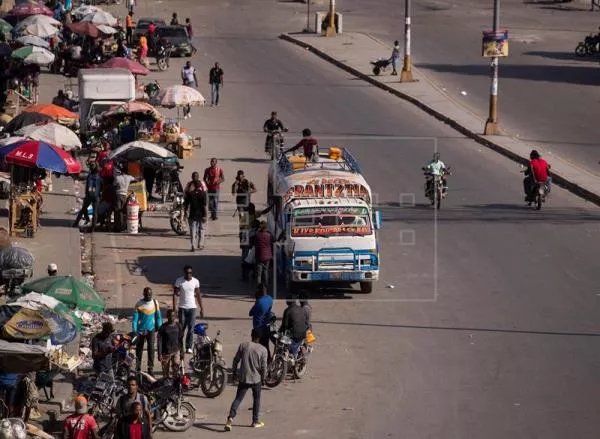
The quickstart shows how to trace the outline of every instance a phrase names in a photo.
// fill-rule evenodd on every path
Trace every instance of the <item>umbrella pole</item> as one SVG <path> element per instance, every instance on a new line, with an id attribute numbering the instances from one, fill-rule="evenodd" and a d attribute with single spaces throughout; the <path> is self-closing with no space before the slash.
<path id="1" fill-rule="evenodd" d="M 10 166 L 10 175 L 9 208 L 9 236 L 14 236 L 15 230 L 15 220 L 16 200 L 14 188 L 14 166 L 12 163 Z"/>

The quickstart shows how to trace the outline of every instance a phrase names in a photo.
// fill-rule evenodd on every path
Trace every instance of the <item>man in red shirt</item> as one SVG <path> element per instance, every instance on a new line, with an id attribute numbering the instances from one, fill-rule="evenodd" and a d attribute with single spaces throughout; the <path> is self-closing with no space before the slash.
<path id="1" fill-rule="evenodd" d="M 87 414 L 88 409 L 86 397 L 78 396 L 75 401 L 75 405 L 76 413 L 66 418 L 64 422 L 63 431 L 63 439 L 88 439 L 90 436 L 94 439 L 99 439 L 98 428 L 97 424 L 93 416 Z"/>
<path id="2" fill-rule="evenodd" d="M 144 418 L 142 404 L 136 401 L 131 406 L 131 415 L 123 417 L 118 421 L 115 434 L 115 439 L 152 439 L 150 424 Z"/>
<path id="3" fill-rule="evenodd" d="M 546 184 L 549 178 L 549 172 L 550 166 L 540 155 L 536 150 L 532 150 L 530 154 L 530 159 L 529 166 L 526 172 L 526 177 L 524 180 L 524 187 L 526 195 L 526 202 L 532 202 L 535 197 L 534 191 L 537 186 L 537 183 Z"/>
<path id="4" fill-rule="evenodd" d="M 303 152 L 307 160 L 311 160 L 314 155 L 318 153 L 318 144 L 317 140 L 313 137 L 310 129 L 307 128 L 302 131 L 303 138 L 293 147 L 288 149 L 283 153 L 292 152 L 298 150 L 299 148 L 303 148 Z"/>
<path id="5" fill-rule="evenodd" d="M 219 199 L 220 184 L 225 182 L 223 168 L 217 167 L 217 158 L 212 158 L 210 162 L 210 167 L 205 169 L 203 181 L 205 181 L 208 191 L 208 202 L 212 220 L 218 220 L 217 215 Z"/>

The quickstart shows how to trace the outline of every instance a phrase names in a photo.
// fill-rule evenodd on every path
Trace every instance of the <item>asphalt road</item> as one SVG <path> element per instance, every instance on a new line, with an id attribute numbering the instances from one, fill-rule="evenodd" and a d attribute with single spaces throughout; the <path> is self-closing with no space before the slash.
<path id="1" fill-rule="evenodd" d="M 301 27 L 304 19 L 296 3 L 242 0 L 208 5 L 185 2 L 151 3 L 152 13 L 170 14 L 172 8 L 195 22 L 200 55 L 192 60 L 205 77 L 214 60 L 220 62 L 226 74 L 221 106 L 194 111 L 194 119 L 184 124 L 203 136 L 203 149 L 185 164 L 186 177 L 195 169 L 202 169 L 211 155 L 219 157 L 229 178 L 239 167 L 264 188 L 267 166 L 262 160 L 262 122 L 275 109 L 290 128 L 289 144 L 302 129 L 309 126 L 324 146 L 336 144 L 348 147 L 359 161 L 383 211 L 385 228 L 381 231 L 382 279 L 371 295 L 340 291 L 313 301 L 314 326 L 319 339 L 308 378 L 264 394 L 266 429 L 260 433 L 242 429 L 248 437 L 416 438 L 593 438 L 600 426 L 596 413 L 600 400 L 597 376 L 600 294 L 597 285 L 598 209 L 557 188 L 540 213 L 524 206 L 518 166 L 472 142 L 409 105 L 350 76 L 305 51 L 277 39 L 278 32 Z M 165 219 L 149 218 L 149 227 L 162 227 L 160 237 L 116 238 L 96 233 L 101 277 L 118 282 L 122 307 L 130 307 L 143 283 L 164 284 L 154 291 L 168 299 L 169 283 L 189 257 L 187 240 L 169 235 Z M 225 230 L 233 209 L 226 196 L 219 223 L 212 223 L 206 254 L 193 257 L 203 284 L 212 294 L 207 312 L 215 326 L 226 328 L 227 353 L 248 335 L 247 304 L 240 295 L 249 290 L 235 279 L 239 262 L 235 230 Z M 437 217 L 424 200 L 421 168 L 436 149 L 454 170 L 447 199 Z M 220 430 L 234 390 L 230 389 L 218 401 L 197 400 L 203 437 Z M 121 269 L 131 256 L 147 266 L 145 277 L 129 275 Z M 199 434 L 196 429 L 172 437 L 191 437 Z M 243 409 L 238 422 L 249 422 L 249 416 Z M 207 93 L 206 81 L 200 80 L 202 92 Z"/>
<path id="2" fill-rule="evenodd" d="M 598 12 L 589 12 L 589 5 L 579 1 L 563 4 L 549 1 L 527 2 L 520 0 L 501 0 L 500 25 L 509 30 L 509 57 L 500 61 L 499 102 L 499 118 L 501 126 L 509 134 L 516 135 L 550 153 L 557 154 L 591 172 L 600 176 L 599 154 L 597 138 L 597 110 L 600 97 L 600 71 L 597 58 L 578 58 L 574 56 L 574 47 L 583 37 L 598 29 Z M 489 61 L 481 57 L 481 31 L 492 27 L 493 0 L 413 0 L 413 52 L 414 64 L 419 67 L 451 97 L 485 119 L 488 114 L 490 82 Z M 345 30 L 369 32 L 390 44 L 397 38 L 403 45 L 404 3 L 390 0 L 377 0 L 366 2 L 355 0 L 338 1 L 338 7 L 345 15 Z M 388 52 L 372 56 L 388 56 Z"/>

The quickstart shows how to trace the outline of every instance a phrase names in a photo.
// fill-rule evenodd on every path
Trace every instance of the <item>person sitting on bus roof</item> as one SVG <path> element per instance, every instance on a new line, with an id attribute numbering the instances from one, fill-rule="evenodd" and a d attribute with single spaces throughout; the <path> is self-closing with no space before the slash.
<path id="1" fill-rule="evenodd" d="M 313 137 L 310 129 L 306 128 L 302 132 L 303 138 L 294 146 L 283 152 L 286 153 L 295 151 L 303 147 L 303 153 L 307 160 L 312 160 L 313 156 L 318 154 L 318 144 L 317 140 Z"/>

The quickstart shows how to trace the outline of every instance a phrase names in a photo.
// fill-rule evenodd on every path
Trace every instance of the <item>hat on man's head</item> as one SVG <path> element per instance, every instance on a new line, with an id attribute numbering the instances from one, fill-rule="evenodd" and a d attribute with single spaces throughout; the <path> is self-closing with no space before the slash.
<path id="1" fill-rule="evenodd" d="M 80 395 L 75 398 L 75 410 L 77 414 L 83 414 L 87 413 L 88 409 L 88 405 L 87 400 L 83 395 Z"/>
<path id="2" fill-rule="evenodd" d="M 50 263 L 47 268 L 48 271 L 57 271 L 58 269 L 57 264 L 53 263 Z"/>

